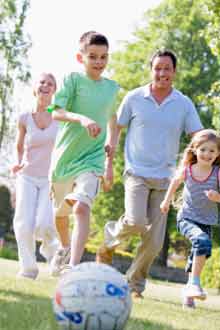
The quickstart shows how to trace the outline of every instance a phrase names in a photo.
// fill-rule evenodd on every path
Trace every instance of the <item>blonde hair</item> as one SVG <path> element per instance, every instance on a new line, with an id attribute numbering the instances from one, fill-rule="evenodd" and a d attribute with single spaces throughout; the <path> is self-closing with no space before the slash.
<path id="1" fill-rule="evenodd" d="M 195 152 L 195 151 L 199 146 L 208 141 L 212 141 L 212 142 L 216 143 L 218 149 L 220 152 L 220 138 L 219 134 L 214 130 L 212 129 L 205 129 L 196 133 L 195 133 L 191 140 L 191 141 L 184 151 L 182 159 L 180 162 L 180 164 L 179 168 L 182 169 L 187 166 L 194 164 L 197 162 L 197 158 Z M 220 154 L 216 159 L 213 164 L 216 165 L 220 165 Z"/>
<path id="2" fill-rule="evenodd" d="M 35 97 L 36 95 L 36 90 L 35 92 L 36 85 L 40 78 L 41 77 L 44 75 L 49 77 L 53 82 L 54 84 L 55 90 L 55 92 L 57 88 L 57 84 L 55 76 L 52 73 L 48 72 L 43 72 L 39 74 L 37 78 L 38 79 L 35 79 L 33 90 L 33 93 Z"/>

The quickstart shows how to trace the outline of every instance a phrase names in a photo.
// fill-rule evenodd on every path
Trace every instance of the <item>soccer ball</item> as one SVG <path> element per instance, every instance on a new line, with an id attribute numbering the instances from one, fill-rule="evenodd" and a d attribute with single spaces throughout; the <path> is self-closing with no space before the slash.
<path id="1" fill-rule="evenodd" d="M 62 276 L 57 286 L 53 303 L 55 316 L 61 330 L 123 330 L 131 312 L 131 297 L 127 282 L 121 273 L 109 266 L 104 264 L 100 264 L 93 262 L 84 262 L 74 267 L 73 269 Z"/>

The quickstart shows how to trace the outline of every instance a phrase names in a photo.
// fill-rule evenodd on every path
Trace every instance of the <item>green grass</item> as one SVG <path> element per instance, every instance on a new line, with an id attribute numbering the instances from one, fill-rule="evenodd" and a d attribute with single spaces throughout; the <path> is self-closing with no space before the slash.
<path id="1" fill-rule="evenodd" d="M 51 298 L 53 296 L 56 284 L 56 280 L 48 276 L 46 265 L 41 266 L 39 279 L 35 281 L 27 280 L 18 280 L 15 276 L 18 269 L 18 262 L 0 259 L 0 330 L 58 330 L 53 314 Z M 220 330 L 220 296 L 214 295 L 210 295 L 207 302 L 200 302 L 197 309 L 193 311 L 183 311 L 181 305 L 179 296 L 180 286 L 169 283 L 155 282 L 149 284 L 148 288 L 146 291 L 144 300 L 134 302 L 131 316 L 127 325 L 126 330 Z"/>

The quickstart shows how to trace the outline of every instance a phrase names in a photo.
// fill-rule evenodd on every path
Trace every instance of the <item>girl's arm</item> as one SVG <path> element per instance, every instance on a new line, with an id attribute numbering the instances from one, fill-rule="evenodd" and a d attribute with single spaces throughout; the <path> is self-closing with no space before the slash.
<path id="1" fill-rule="evenodd" d="M 211 190 L 207 190 L 204 192 L 208 198 L 210 200 L 214 202 L 220 203 L 220 193 L 217 191 L 213 190 L 209 189 Z M 218 184 L 220 181 L 220 170 L 219 168 L 218 175 Z"/>
<path id="2" fill-rule="evenodd" d="M 24 150 L 24 142 L 25 138 L 26 130 L 25 126 L 21 123 L 19 121 L 18 126 L 18 131 L 16 139 L 16 159 L 17 157 L 16 163 L 12 166 L 11 170 L 13 174 L 15 174 L 25 165 L 23 164 L 22 163 L 23 156 Z"/>
<path id="3" fill-rule="evenodd" d="M 185 174 L 185 169 L 183 169 L 172 179 L 165 196 L 164 199 L 160 205 L 161 212 L 164 214 L 168 213 L 170 206 L 170 204 L 176 191 L 181 184 L 184 180 Z"/>
<path id="4" fill-rule="evenodd" d="M 52 118 L 59 121 L 70 122 L 75 123 L 79 123 L 84 127 L 87 129 L 88 133 L 91 137 L 95 137 L 98 136 L 101 131 L 101 129 L 97 123 L 93 120 L 83 115 L 75 113 L 70 112 L 63 109 L 57 109 L 52 112 Z"/>

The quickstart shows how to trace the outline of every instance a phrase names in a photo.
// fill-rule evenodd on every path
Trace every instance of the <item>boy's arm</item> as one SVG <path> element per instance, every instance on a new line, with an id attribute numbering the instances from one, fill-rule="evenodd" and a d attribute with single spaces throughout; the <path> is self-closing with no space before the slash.
<path id="1" fill-rule="evenodd" d="M 63 109 L 55 109 L 57 110 L 53 110 L 52 115 L 53 119 L 60 121 L 76 123 L 80 123 L 81 125 L 87 129 L 88 133 L 91 137 L 95 137 L 98 136 L 101 131 L 101 129 L 97 123 L 93 120 L 83 115 L 75 113 L 70 112 Z"/>
<path id="2" fill-rule="evenodd" d="M 180 172 L 172 179 L 165 196 L 164 199 L 160 205 L 161 212 L 164 214 L 168 213 L 170 206 L 170 204 L 175 193 L 178 188 L 184 180 L 185 174 L 184 175 L 185 169 L 184 169 Z"/>

